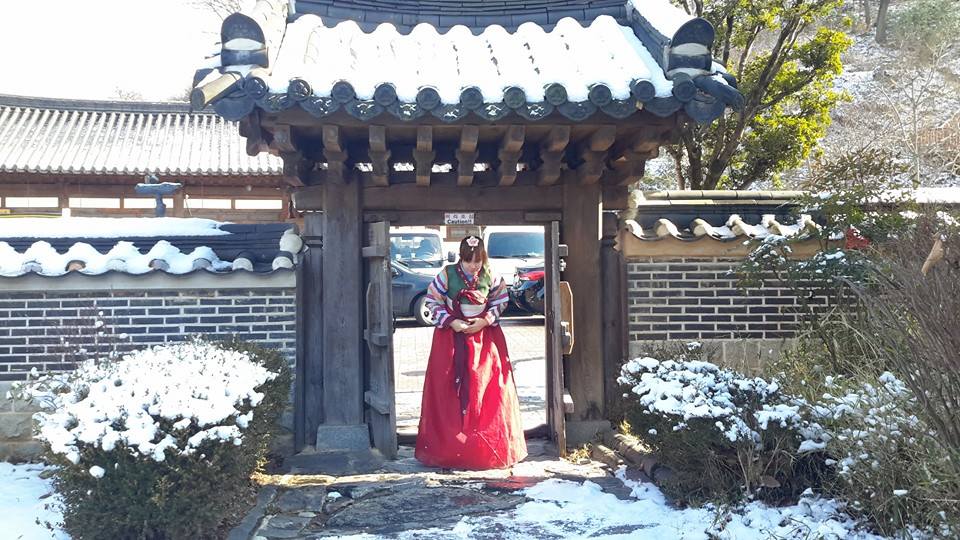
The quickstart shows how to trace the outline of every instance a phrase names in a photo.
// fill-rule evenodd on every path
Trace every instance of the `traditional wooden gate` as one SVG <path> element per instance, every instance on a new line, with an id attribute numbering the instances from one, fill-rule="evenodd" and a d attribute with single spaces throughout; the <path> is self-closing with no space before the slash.
<path id="1" fill-rule="evenodd" d="M 367 262 L 364 305 L 365 309 L 365 326 L 363 337 L 366 344 L 364 401 L 366 406 L 365 419 L 370 428 L 371 442 L 386 458 L 393 459 L 396 455 L 397 447 L 396 417 L 394 393 L 393 326 L 391 272 L 389 260 L 390 252 L 389 222 L 382 221 L 366 224 L 367 244 L 361 253 Z"/>
<path id="2" fill-rule="evenodd" d="M 198 70 L 190 102 L 196 110 L 211 105 L 223 117 L 238 121 L 250 155 L 265 151 L 281 156 L 296 209 L 303 213 L 308 250 L 301 269 L 296 404 L 297 447 L 321 442 L 335 448 L 375 445 L 388 456 L 394 452 L 389 323 L 383 236 L 388 225 L 442 223 L 446 213 L 470 213 L 478 224 L 544 224 L 548 232 L 548 328 L 550 421 L 555 439 L 580 444 L 604 427 L 610 376 L 624 358 L 620 339 L 611 333 L 625 329 L 616 303 L 620 281 L 609 252 L 615 233 L 600 229 L 604 210 L 626 209 L 628 190 L 663 143 L 676 142 L 681 124 L 710 121 L 743 102 L 734 82 L 710 58 L 714 31 L 708 22 L 676 11 L 665 0 L 646 2 L 549 0 L 492 7 L 486 3 L 437 0 L 426 7 L 412 2 L 337 2 L 336 10 L 326 2 L 258 0 L 249 12 L 232 14 L 223 21 L 218 65 Z M 576 298 L 572 316 L 577 336 L 564 361 L 558 353 L 565 344 L 559 318 L 561 240 L 570 253 L 562 277 Z M 473 31 L 436 32 L 454 25 L 469 25 Z M 564 374 L 574 412 L 564 406 Z M 353 21 L 331 29 L 331 16 Z"/>

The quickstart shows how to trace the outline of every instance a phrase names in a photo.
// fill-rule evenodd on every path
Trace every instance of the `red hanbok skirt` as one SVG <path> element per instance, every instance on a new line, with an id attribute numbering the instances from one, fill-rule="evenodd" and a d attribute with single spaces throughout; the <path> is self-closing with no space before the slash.
<path id="1" fill-rule="evenodd" d="M 526 457 L 527 453 L 516 388 L 503 332 L 499 325 L 485 327 L 481 332 L 466 336 L 467 356 L 467 370 L 470 376 L 466 413 L 461 416 L 460 405 L 461 401 L 455 385 L 454 352 L 454 331 L 449 328 L 435 328 L 425 379 L 415 457 L 423 463 L 435 467 L 478 470 L 509 467 Z"/>

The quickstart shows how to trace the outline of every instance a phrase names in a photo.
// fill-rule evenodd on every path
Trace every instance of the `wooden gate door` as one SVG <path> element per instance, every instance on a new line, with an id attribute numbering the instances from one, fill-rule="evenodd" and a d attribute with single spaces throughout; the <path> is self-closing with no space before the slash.
<path id="1" fill-rule="evenodd" d="M 370 428 L 373 445 L 389 460 L 397 457 L 397 442 L 394 388 L 392 294 L 390 258 L 389 222 L 381 221 L 367 224 L 366 243 L 362 250 L 366 268 L 365 309 L 365 324 L 363 336 L 366 343 L 365 362 L 365 417 Z"/>
<path id="2" fill-rule="evenodd" d="M 559 222 L 553 221 L 545 227 L 545 285 L 546 289 L 545 300 L 546 337 L 545 352 L 547 375 L 547 412 L 551 438 L 556 444 L 561 457 L 566 455 L 565 413 L 563 400 L 564 392 L 563 349 L 563 332 L 561 321 L 560 280 L 560 258 L 567 246 L 561 246 L 559 239 Z"/>

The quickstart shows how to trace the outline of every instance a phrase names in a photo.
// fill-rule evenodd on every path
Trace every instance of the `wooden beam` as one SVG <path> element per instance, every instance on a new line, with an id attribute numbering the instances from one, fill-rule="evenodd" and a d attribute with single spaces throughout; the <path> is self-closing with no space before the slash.
<path id="1" fill-rule="evenodd" d="M 472 186 L 468 187 L 432 185 L 427 189 L 411 184 L 404 185 L 392 185 L 388 188 L 378 187 L 365 187 L 363 195 L 363 205 L 365 210 L 433 210 L 453 212 L 459 211 L 532 210 L 556 210 L 562 208 L 563 200 L 561 185 L 545 187 L 516 185 L 508 188 Z"/>
<path id="2" fill-rule="evenodd" d="M 474 125 L 467 125 L 461 129 L 459 147 L 455 154 L 458 164 L 458 171 L 457 184 L 460 186 L 469 186 L 473 183 L 474 177 L 474 167 L 478 153 L 477 150 L 479 135 L 479 127 Z"/>
<path id="3" fill-rule="evenodd" d="M 433 149 L 433 130 L 432 126 L 418 126 L 417 133 L 416 147 L 413 153 L 415 164 L 416 184 L 419 186 L 429 186 L 433 163 L 435 157 L 435 153 Z"/>
<path id="4" fill-rule="evenodd" d="M 386 142 L 386 128 L 383 126 L 371 125 L 369 129 L 369 155 L 373 169 L 372 174 L 373 184 L 380 186 L 385 186 L 389 185 L 389 178 L 390 172 L 389 165 L 389 161 L 391 154 Z"/>
<path id="5" fill-rule="evenodd" d="M 283 178 L 286 183 L 293 187 L 299 187 L 305 185 L 304 179 L 308 170 L 301 152 L 295 151 L 293 152 L 282 152 L 280 155 L 283 161 Z"/>
<path id="6" fill-rule="evenodd" d="M 616 138 L 616 125 L 607 125 L 601 127 L 594 132 L 580 145 L 579 156 L 583 162 L 576 170 L 580 183 L 585 185 L 597 183 L 604 172 L 606 155 Z"/>
<path id="7" fill-rule="evenodd" d="M 507 130 L 501 141 L 498 157 L 500 161 L 498 169 L 500 177 L 500 186 L 507 186 L 511 185 L 515 182 L 517 174 L 517 165 L 521 155 L 521 151 L 525 137 L 525 125 L 510 125 Z"/>
<path id="8" fill-rule="evenodd" d="M 275 125 L 272 134 L 272 139 L 269 144 L 269 148 L 276 154 L 297 152 L 298 150 L 294 142 L 294 136 L 290 126 L 285 124 Z"/>
<path id="9" fill-rule="evenodd" d="M 342 137 L 339 126 L 333 125 L 322 125 L 322 131 L 323 153 L 327 161 L 327 181 L 334 183 L 344 183 L 346 179 L 346 168 L 345 164 L 348 157 Z"/>
<path id="10" fill-rule="evenodd" d="M 255 156 L 262 152 L 269 151 L 269 147 L 265 140 L 260 121 L 260 109 L 254 109 L 254 111 L 242 119 L 239 123 L 239 133 L 246 139 L 245 148 L 247 155 L 251 156 Z"/>
<path id="11" fill-rule="evenodd" d="M 570 126 L 555 126 L 550 131 L 545 139 L 540 143 L 540 156 L 542 163 L 538 170 L 539 178 L 538 184 L 543 186 L 555 184 L 560 177 L 561 169 L 561 164 L 565 150 L 569 142 L 571 130 Z"/>
<path id="12" fill-rule="evenodd" d="M 474 211 L 475 224 L 482 225 L 544 224 L 561 219 L 562 215 L 559 211 L 543 211 L 531 212 L 520 210 L 494 211 Z M 443 224 L 445 211 L 439 210 L 418 211 L 412 210 L 368 210 L 364 212 L 363 221 L 369 223 L 381 221 L 390 221 L 391 225 L 402 226 L 421 226 L 425 224 L 439 225 Z"/>

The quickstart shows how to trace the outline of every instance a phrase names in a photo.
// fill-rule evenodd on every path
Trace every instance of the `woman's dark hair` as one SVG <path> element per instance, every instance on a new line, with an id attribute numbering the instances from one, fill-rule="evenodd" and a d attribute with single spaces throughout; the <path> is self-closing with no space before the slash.
<path id="1" fill-rule="evenodd" d="M 460 242 L 459 253 L 460 261 L 469 262 L 475 262 L 479 256 L 482 263 L 482 267 L 485 269 L 489 267 L 488 260 L 488 255 L 483 240 L 479 237 L 470 235 L 466 237 Z"/>

